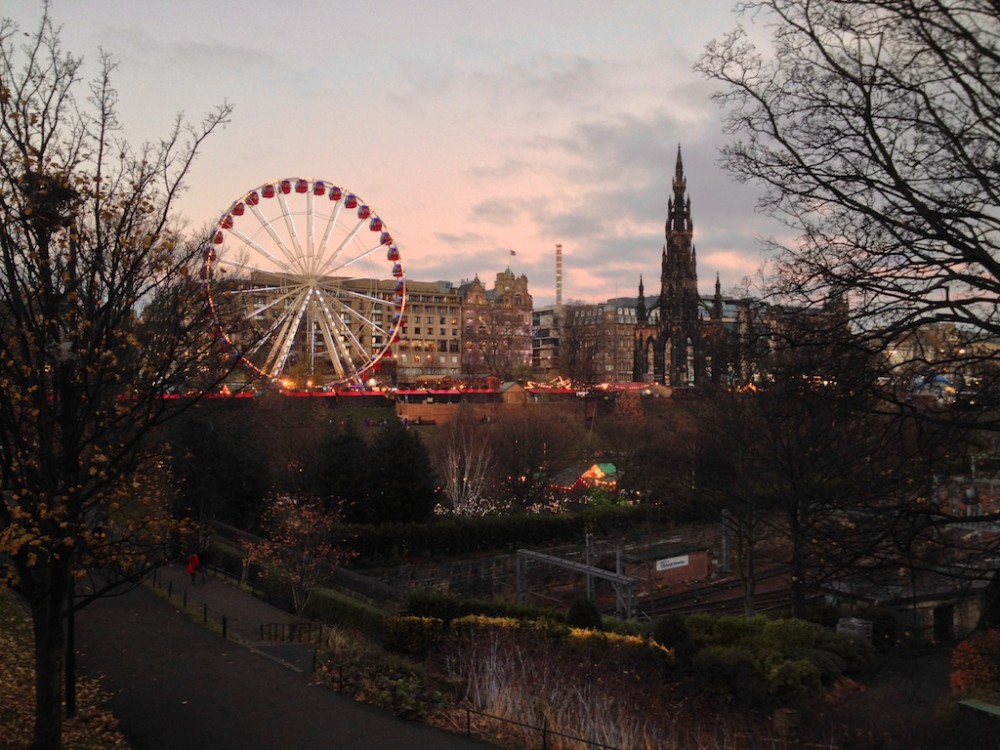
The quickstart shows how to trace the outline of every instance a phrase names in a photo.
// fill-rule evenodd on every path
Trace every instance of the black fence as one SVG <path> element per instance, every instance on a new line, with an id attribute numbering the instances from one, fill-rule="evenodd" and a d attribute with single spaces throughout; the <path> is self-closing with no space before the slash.
<path id="1" fill-rule="evenodd" d="M 155 570 L 150 580 L 153 587 L 164 593 L 169 603 L 179 602 L 181 608 L 193 616 L 200 615 L 201 623 L 207 626 L 219 628 L 224 639 L 229 637 L 229 618 L 227 614 L 210 607 L 207 603 L 190 598 L 187 587 L 183 587 L 179 593 L 174 592 L 172 579 L 162 580 Z"/>
<path id="2" fill-rule="evenodd" d="M 317 645 L 323 643 L 325 629 L 323 623 L 309 622 L 300 623 L 269 623 L 260 625 L 260 640 L 269 642 L 311 644 Z"/>
<path id="3" fill-rule="evenodd" d="M 456 703 L 449 703 L 436 711 L 443 717 L 451 717 L 451 721 L 439 722 L 452 725 L 454 729 L 470 737 L 477 736 L 484 739 L 495 740 L 493 733 L 483 730 L 484 726 L 492 725 L 503 727 L 502 735 L 510 737 L 513 729 L 520 739 L 519 745 L 547 750 L 557 747 L 568 750 L 625 750 L 625 748 L 605 744 L 556 730 L 548 726 L 545 721 L 541 726 L 492 714 Z M 373 688 L 366 691 L 368 696 L 380 696 L 381 700 L 375 703 L 399 715 L 417 718 L 408 714 L 405 696 L 406 691 L 402 680 L 375 667 L 327 662 L 326 671 L 332 688 L 342 694 L 351 695 L 361 681 L 367 681 Z M 465 718 L 461 726 L 456 724 L 455 717 Z"/>

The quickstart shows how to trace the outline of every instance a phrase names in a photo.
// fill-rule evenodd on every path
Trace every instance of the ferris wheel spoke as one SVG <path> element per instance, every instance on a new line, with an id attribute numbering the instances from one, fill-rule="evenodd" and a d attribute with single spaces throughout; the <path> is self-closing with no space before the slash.
<path id="1" fill-rule="evenodd" d="M 340 256 L 344 252 L 346 247 L 354 240 L 359 232 L 365 225 L 365 221 L 359 221 L 325 262 L 321 266 L 317 273 L 321 275 L 324 274 L 334 273 L 341 268 L 346 266 L 371 254 L 377 247 L 367 251 L 350 259 L 345 263 L 333 269 L 333 264 Z"/>
<path id="2" fill-rule="evenodd" d="M 327 246 L 331 235 L 338 222 L 343 205 L 341 202 L 337 202 L 334 211 L 329 218 L 315 258 L 318 264 L 325 256 Z M 320 265 L 316 265 L 311 271 L 319 275 L 321 271 Z"/>
<path id="3" fill-rule="evenodd" d="M 311 264 L 316 259 L 315 250 L 315 245 L 314 226 L 315 222 L 314 207 L 314 197 L 312 191 L 309 191 L 306 197 L 307 199 L 306 219 L 307 223 L 306 232 L 306 257 Z M 307 268 L 307 272 L 311 272 L 312 268 Z"/>
<path id="4" fill-rule="evenodd" d="M 374 293 L 365 293 L 348 287 L 342 283 L 336 284 L 327 284 L 318 285 L 319 290 L 326 294 L 332 295 L 338 299 L 351 299 L 358 300 L 364 303 L 388 309 L 393 306 L 393 302 L 382 297 Z"/>
<path id="5" fill-rule="evenodd" d="M 339 331 L 341 335 L 334 338 L 338 352 L 346 362 L 353 362 L 351 351 L 356 352 L 359 356 L 358 370 L 362 370 L 368 367 L 371 361 L 371 355 L 367 348 L 359 341 L 349 325 L 331 315 L 327 319 L 331 326 L 333 331 Z M 329 315 L 329 308 L 325 310 Z"/>
<path id="6" fill-rule="evenodd" d="M 280 236 L 267 216 L 256 206 L 251 206 L 251 211 L 258 220 L 261 226 L 267 233 L 274 244 L 284 257 L 284 261 L 277 258 L 257 241 L 253 243 L 253 248 L 282 268 L 291 270 L 295 268 L 296 258 L 294 254 L 288 247 L 286 242 Z"/>
<path id="7" fill-rule="evenodd" d="M 272 297 L 262 305 L 255 307 L 249 312 L 248 316 L 252 318 L 263 314 L 273 309 L 280 309 L 279 305 L 283 303 L 287 300 L 294 299 L 302 290 L 300 286 L 299 288 L 287 290 L 280 290 L 275 289 Z M 257 292 L 262 290 L 248 290 L 248 292 Z"/>
<path id="8" fill-rule="evenodd" d="M 283 192 L 279 192 L 277 196 L 287 232 L 292 244 L 296 259 L 298 262 L 296 267 L 305 268 L 304 261 L 304 254 L 298 234 L 297 228 L 293 220 L 292 214 L 289 208 L 286 196 Z M 307 216 L 311 218 L 311 212 L 307 212 Z M 306 194 L 311 197 L 311 193 Z"/>
<path id="9" fill-rule="evenodd" d="M 340 379 L 349 376 L 347 371 L 350 366 L 350 358 L 338 336 L 332 320 L 325 316 L 321 316 L 319 325 L 327 354 L 336 374 Z"/>
<path id="10" fill-rule="evenodd" d="M 332 255 L 327 264 L 328 269 L 323 272 L 330 274 L 337 274 L 341 272 L 352 265 L 368 258 L 376 251 L 384 246 L 379 244 L 356 255 L 348 259 L 339 265 L 335 266 L 330 265 L 338 258 Z"/>
<path id="11" fill-rule="evenodd" d="M 247 356 L 256 358 L 256 355 L 261 351 L 273 346 L 276 335 L 288 319 L 288 314 L 279 316 L 273 321 L 258 335 L 254 336 L 254 341 L 244 353 Z"/>
<path id="12" fill-rule="evenodd" d="M 290 299 L 294 299 L 305 287 L 300 284 L 292 286 L 287 285 L 251 286 L 237 289 L 227 290 L 225 296 L 236 299 L 249 296 L 265 298 L 267 301 L 249 310 L 246 314 L 246 319 L 253 319 L 272 309 L 278 309 L 279 305 Z"/>
<path id="13" fill-rule="evenodd" d="M 277 257 L 257 241 L 238 230 L 232 229 L 232 234 L 251 249 L 257 252 L 283 271 L 292 272 L 293 268 L 290 257 L 284 260 Z M 241 267 L 238 261 L 230 261 L 220 261 L 221 264 L 233 268 L 237 268 Z M 265 217 L 261 214 L 259 217 L 263 225 L 267 227 L 270 226 Z M 275 242 L 283 249 L 283 245 L 279 240 Z"/>
<path id="14" fill-rule="evenodd" d="M 304 315 L 305 299 L 300 299 L 286 318 L 282 329 L 270 351 L 265 364 L 265 371 L 272 372 L 279 372 L 283 369 Z"/>
<path id="15" fill-rule="evenodd" d="M 353 343 L 353 347 L 359 354 L 370 358 L 364 345 L 358 341 L 349 322 L 344 319 L 346 316 L 362 327 L 370 327 L 373 321 L 354 308 L 341 297 L 335 294 L 331 295 L 329 290 L 317 290 L 317 297 L 321 300 L 324 313 L 331 322 L 332 327 L 342 331 L 344 336 Z M 335 307 L 337 312 L 333 312 Z"/>
<path id="16" fill-rule="evenodd" d="M 363 327 L 367 327 L 382 334 L 386 334 L 387 330 L 382 327 L 382 325 L 375 320 L 375 316 L 367 316 L 353 307 L 341 301 L 339 297 L 337 299 L 340 304 L 340 309 Z M 361 300 L 367 303 L 379 303 L 379 307 L 384 307 L 387 311 L 393 308 L 393 305 L 387 304 L 384 300 L 374 297 L 351 293 L 347 293 L 347 297 Z"/>
<path id="17" fill-rule="evenodd" d="M 351 330 L 350 326 L 334 313 L 329 303 L 322 295 L 317 294 L 317 303 L 323 313 L 320 317 L 328 353 L 336 369 L 345 373 L 349 370 L 355 375 L 366 367 L 370 355 L 359 342 Z M 352 349 L 357 352 L 360 363 L 356 366 L 351 353 Z"/>

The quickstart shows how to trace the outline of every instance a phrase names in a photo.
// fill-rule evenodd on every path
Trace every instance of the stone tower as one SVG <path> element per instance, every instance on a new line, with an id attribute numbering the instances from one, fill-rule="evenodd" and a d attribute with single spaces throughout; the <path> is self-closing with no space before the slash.
<path id="1" fill-rule="evenodd" d="M 651 303 L 646 300 L 641 280 L 637 316 L 634 380 L 663 383 L 677 388 L 702 384 L 705 366 L 699 310 L 700 300 L 698 290 L 696 252 L 693 240 L 693 226 L 690 200 L 687 193 L 681 150 L 678 146 L 674 177 L 672 182 L 673 194 L 668 203 L 664 245 L 662 251 L 659 299 Z"/>

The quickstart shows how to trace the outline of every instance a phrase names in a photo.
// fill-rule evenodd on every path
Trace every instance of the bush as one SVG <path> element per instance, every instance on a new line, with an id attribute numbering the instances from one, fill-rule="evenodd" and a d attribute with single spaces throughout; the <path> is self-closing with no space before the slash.
<path id="1" fill-rule="evenodd" d="M 872 645 L 854 635 L 837 633 L 812 622 L 791 618 L 719 616 L 700 613 L 684 618 L 673 616 L 662 618 L 653 625 L 650 635 L 653 639 L 674 649 L 678 669 L 691 675 L 712 694 L 718 697 L 723 695 L 741 707 L 760 706 L 767 702 L 796 700 L 816 692 L 823 685 L 831 685 L 844 674 L 860 675 L 871 665 L 875 653 Z"/>
<path id="2" fill-rule="evenodd" d="M 821 690 L 822 684 L 820 671 L 816 665 L 805 659 L 785 661 L 776 665 L 768 672 L 767 681 L 769 691 L 783 702 L 792 702 L 815 696 Z"/>
<path id="3" fill-rule="evenodd" d="M 314 590 L 304 615 L 327 624 L 334 624 L 358 629 L 373 638 L 381 638 L 385 631 L 385 620 L 387 613 L 369 604 L 364 603 L 335 590 L 319 588 Z"/>
<path id="4" fill-rule="evenodd" d="M 629 671 L 651 666 L 665 669 L 673 664 L 674 656 L 672 651 L 665 646 L 639 636 L 608 633 L 593 629 L 575 629 L 571 628 L 565 641 L 570 648 L 588 653 L 589 661 L 593 663 L 601 661 L 604 657 L 613 656 L 613 662 L 619 671 Z"/>
<path id="5" fill-rule="evenodd" d="M 967 694 L 983 691 L 995 692 L 1000 690 L 1000 628 L 974 633 L 955 647 L 952 656 L 952 672 L 950 676 L 951 689 L 954 693 Z"/>
<path id="6" fill-rule="evenodd" d="M 650 635 L 652 640 L 673 650 L 675 655 L 675 667 L 682 672 L 686 671 L 694 654 L 695 648 L 687 623 L 687 619 L 679 615 L 668 615 L 657 620 L 653 625 Z"/>
<path id="7" fill-rule="evenodd" d="M 742 709 L 761 708 L 770 702 L 767 686 L 757 667 L 753 653 L 748 649 L 739 647 L 712 645 L 702 649 L 695 654 L 692 663 L 692 674 L 696 682 L 707 697 L 717 699 Z"/>
<path id="8" fill-rule="evenodd" d="M 565 619 L 567 625 L 574 628 L 591 629 L 601 629 L 602 623 L 602 617 L 595 603 L 589 600 L 580 598 L 573 601 L 570 606 Z"/>
<path id="9" fill-rule="evenodd" d="M 792 649 L 787 655 L 792 661 L 805 660 L 814 665 L 819 672 L 822 684 L 827 686 L 831 685 L 846 672 L 846 663 L 841 657 L 832 652 L 816 648 Z"/>
<path id="10" fill-rule="evenodd" d="M 762 614 L 751 617 L 737 615 L 713 615 L 701 613 L 689 616 L 687 623 L 688 629 L 695 644 L 700 645 L 734 645 L 753 640 L 763 629 L 767 620 Z"/>
<path id="11" fill-rule="evenodd" d="M 384 621 L 385 627 L 384 644 L 387 649 L 414 656 L 424 657 L 440 643 L 444 630 L 444 622 L 436 618 L 405 616 L 386 617 Z"/>
<path id="12" fill-rule="evenodd" d="M 492 617 L 509 617 L 529 620 L 546 619 L 564 622 L 562 614 L 555 610 L 519 604 L 503 600 L 466 598 L 448 594 L 442 594 L 425 590 L 413 589 L 407 596 L 407 611 L 410 615 L 439 618 L 447 622 L 469 615 L 482 615 Z"/>
<path id="13" fill-rule="evenodd" d="M 787 653 L 794 649 L 803 649 L 812 648 L 816 643 L 822 630 L 821 626 L 801 619 L 770 619 L 763 622 L 757 639 L 761 644 L 775 649 L 783 653 Z"/>
<path id="14" fill-rule="evenodd" d="M 855 677 L 862 675 L 869 669 L 874 661 L 876 653 L 874 645 L 866 639 L 853 633 L 839 632 L 824 629 L 820 634 L 816 644 L 817 648 L 837 655 L 844 663 L 844 673 L 850 676 Z"/>

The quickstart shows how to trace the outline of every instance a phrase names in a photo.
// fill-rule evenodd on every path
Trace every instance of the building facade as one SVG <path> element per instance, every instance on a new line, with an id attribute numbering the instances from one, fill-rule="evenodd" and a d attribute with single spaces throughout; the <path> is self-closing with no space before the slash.
<path id="1" fill-rule="evenodd" d="M 391 372 L 390 385 L 430 385 L 449 380 L 458 380 L 462 374 L 462 334 L 460 322 L 462 318 L 462 300 L 457 289 L 451 282 L 443 281 L 432 282 L 406 281 L 407 303 L 401 335 L 392 348 L 392 365 L 383 365 L 383 371 Z"/>
<path id="2" fill-rule="evenodd" d="M 472 281 L 463 281 L 457 290 L 462 306 L 462 375 L 471 380 L 494 377 L 502 381 L 513 380 L 527 373 L 532 364 L 532 298 L 528 290 L 528 280 L 526 275 L 517 276 L 508 268 L 496 275 L 494 287 L 488 290 L 477 276 Z"/>
<path id="3" fill-rule="evenodd" d="M 531 367 L 537 378 L 547 380 L 561 376 L 559 354 L 560 334 L 563 304 L 558 304 L 532 309 L 532 350 Z"/>
<path id="4" fill-rule="evenodd" d="M 594 304 L 569 304 L 564 306 L 560 361 L 563 365 L 564 373 L 578 383 L 589 384 L 631 381 L 633 366 L 633 356 L 636 320 L 636 299 L 621 297 Z"/>

